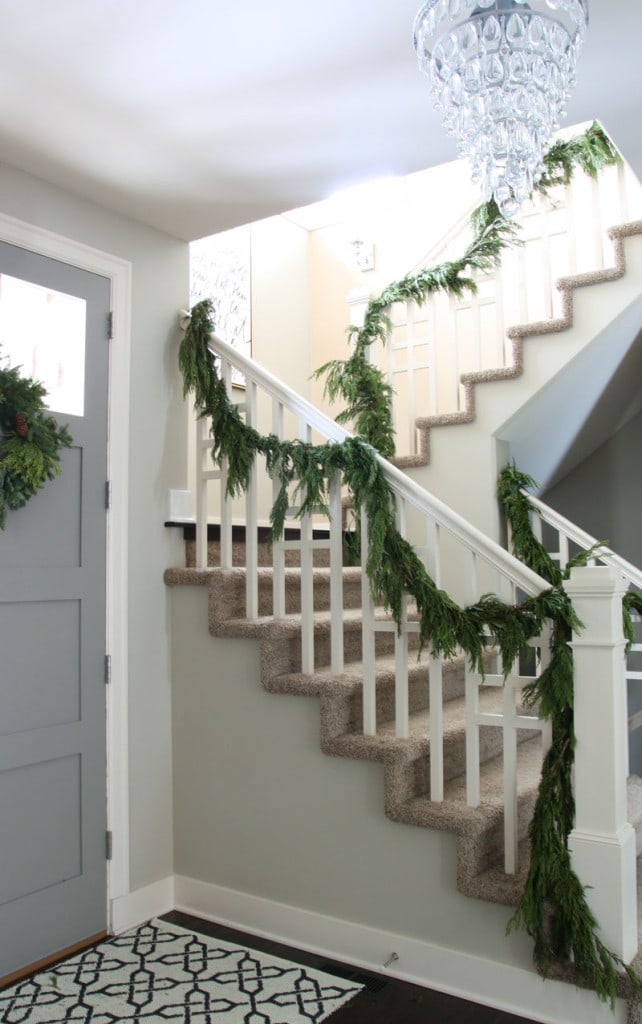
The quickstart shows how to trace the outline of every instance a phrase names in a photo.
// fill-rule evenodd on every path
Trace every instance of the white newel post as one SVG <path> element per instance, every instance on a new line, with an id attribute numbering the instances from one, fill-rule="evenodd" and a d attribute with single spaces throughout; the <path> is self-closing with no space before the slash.
<path id="1" fill-rule="evenodd" d="M 599 924 L 601 940 L 627 964 L 638 953 L 635 832 L 627 819 L 626 781 L 628 772 L 627 757 L 627 713 L 622 602 L 627 586 L 621 575 L 611 567 L 574 568 L 564 587 L 583 626 L 572 642 L 575 669 L 574 716 L 576 737 L 575 774 L 576 823 L 569 840 L 573 868 L 587 889 L 587 901 Z"/>

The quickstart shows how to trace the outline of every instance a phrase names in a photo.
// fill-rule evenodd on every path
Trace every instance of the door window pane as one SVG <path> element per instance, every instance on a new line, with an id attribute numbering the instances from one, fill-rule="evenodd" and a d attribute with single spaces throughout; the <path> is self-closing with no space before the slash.
<path id="1" fill-rule="evenodd" d="M 86 300 L 0 273 L 0 356 L 12 366 L 21 366 L 23 375 L 39 380 L 47 390 L 46 405 L 50 410 L 70 415 L 82 416 L 84 412 L 84 387 L 86 308 Z"/>

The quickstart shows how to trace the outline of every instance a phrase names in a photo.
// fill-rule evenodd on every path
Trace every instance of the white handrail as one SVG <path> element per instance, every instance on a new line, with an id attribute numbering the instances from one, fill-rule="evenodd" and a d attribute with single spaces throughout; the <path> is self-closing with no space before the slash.
<path id="1" fill-rule="evenodd" d="M 488 564 L 498 569 L 515 585 L 530 595 L 536 595 L 549 588 L 548 583 L 432 494 L 424 490 L 399 469 L 375 453 L 377 460 L 393 490 L 403 499 L 437 523 L 466 547 L 477 552 Z M 210 337 L 210 346 L 213 353 L 232 363 L 248 378 L 252 380 L 274 399 L 302 418 L 315 430 L 330 441 L 340 443 L 353 436 L 264 368 L 212 333 Z"/>
<path id="2" fill-rule="evenodd" d="M 599 545 L 596 555 L 596 560 L 612 566 L 621 572 L 622 576 L 637 588 L 642 589 L 642 570 L 612 551 L 609 547 L 598 540 L 546 504 L 525 490 L 524 494 L 541 518 L 569 540 L 585 551 Z"/>

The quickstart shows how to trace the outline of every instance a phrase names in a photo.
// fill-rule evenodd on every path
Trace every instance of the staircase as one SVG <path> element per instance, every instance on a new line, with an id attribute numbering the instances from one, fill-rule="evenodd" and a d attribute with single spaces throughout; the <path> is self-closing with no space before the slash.
<path id="1" fill-rule="evenodd" d="M 389 821 L 442 832 L 455 836 L 457 889 L 465 895 L 512 907 L 519 901 L 529 864 L 527 832 L 537 792 L 543 752 L 550 740 L 548 725 L 521 705 L 520 691 L 529 678 L 522 665 L 503 666 L 492 648 L 487 653 L 483 680 L 460 657 L 444 662 L 429 650 L 418 657 L 417 610 L 407 601 L 399 624 L 373 602 L 363 568 L 343 565 L 344 496 L 339 480 L 330 485 L 330 521 L 299 515 L 293 500 L 285 539 L 268 548 L 263 539 L 273 484 L 254 472 L 243 509 L 225 500 L 226 468 L 212 469 L 206 425 L 199 421 L 196 542 L 188 548 L 187 568 L 168 569 L 164 578 L 169 587 L 198 587 L 206 590 L 209 634 L 229 641 L 255 640 L 259 647 L 261 684 L 268 693 L 316 697 L 319 701 L 321 751 L 330 756 L 381 764 L 384 812 Z M 396 500 L 399 529 L 421 555 L 431 577 L 463 606 L 491 591 L 514 603 L 518 595 L 541 593 L 548 585 L 514 559 L 481 531 L 394 466 L 381 463 Z M 230 382 L 232 368 L 246 376 L 246 392 L 241 407 L 247 423 L 266 433 L 312 440 L 344 441 L 346 433 L 263 369 L 212 336 L 212 349 L 221 361 L 223 378 Z M 628 781 L 628 819 L 642 835 L 642 782 L 634 777 Z M 470 397 L 479 383 L 494 387 L 523 368 L 519 358 L 515 368 L 463 381 Z M 540 671 L 547 654 L 547 637 L 535 639 L 531 672 Z M 208 543 L 207 515 L 220 522 L 218 541 Z M 447 422 L 472 425 L 475 401 L 463 414 Z M 219 500 L 208 507 L 207 482 L 218 482 Z M 642 232 L 642 223 L 619 230 L 620 240 Z M 590 282 L 584 279 L 567 286 L 567 295 Z M 368 523 L 362 517 L 363 548 L 367 546 Z M 623 979 L 619 994 L 628 999 L 632 992 Z M 517 331 L 519 342 L 534 330 Z M 640 1011 L 632 999 L 630 1015 Z"/>

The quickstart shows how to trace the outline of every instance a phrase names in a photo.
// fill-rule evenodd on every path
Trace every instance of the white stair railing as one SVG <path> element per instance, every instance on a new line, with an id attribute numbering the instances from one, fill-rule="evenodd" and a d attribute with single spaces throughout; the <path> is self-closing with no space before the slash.
<path id="1" fill-rule="evenodd" d="M 534 535 L 543 545 L 552 559 L 564 570 L 572 556 L 578 552 L 585 552 L 597 549 L 595 555 L 587 563 L 592 566 L 608 566 L 614 568 L 626 584 L 626 589 L 642 590 L 642 570 L 626 560 L 536 497 L 524 491 L 532 507 L 531 524 Z M 642 681 L 642 671 L 635 667 L 642 652 L 642 642 L 633 642 L 626 657 L 625 678 L 631 682 Z M 642 726 L 642 710 L 628 713 L 628 735 Z M 641 619 L 633 614 L 634 626 L 638 625 Z"/>
<path id="2" fill-rule="evenodd" d="M 478 293 L 454 297 L 438 291 L 419 306 L 413 302 L 395 304 L 391 309 L 391 326 L 385 346 L 374 343 L 368 357 L 384 371 L 393 390 L 393 418 L 398 456 L 418 456 L 416 419 L 461 413 L 465 410 L 465 390 L 460 375 L 475 372 L 490 373 L 513 366 L 513 346 L 506 333 L 509 326 L 550 320 L 562 314 L 562 298 L 555 282 L 568 275 L 601 270 L 614 265 L 613 244 L 607 232 L 610 227 L 642 216 L 642 188 L 631 170 L 623 164 L 603 169 L 596 182 L 577 174 L 569 187 L 556 189 L 550 199 L 538 196 L 522 208 L 517 228 L 523 244 L 505 250 L 500 268 L 488 273 L 475 272 Z M 471 239 L 470 212 L 415 266 L 414 271 L 454 258 L 459 258 Z M 369 297 L 355 294 L 347 299 L 351 306 L 351 323 L 359 323 L 360 305 L 364 308 Z"/>

